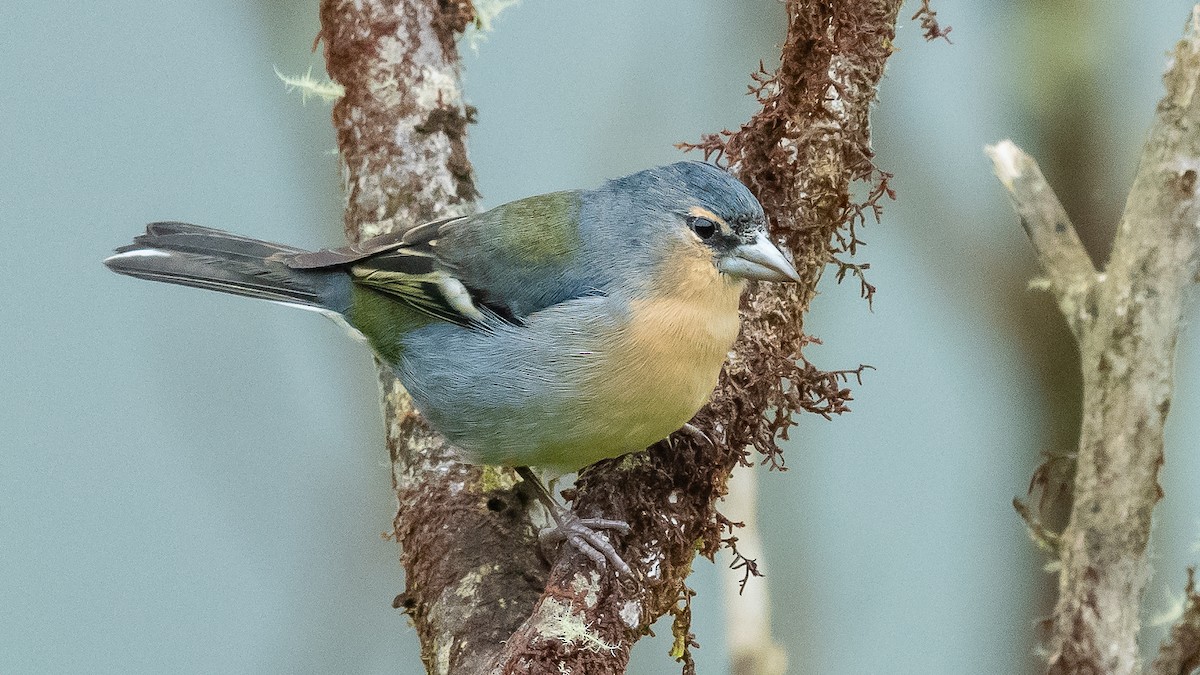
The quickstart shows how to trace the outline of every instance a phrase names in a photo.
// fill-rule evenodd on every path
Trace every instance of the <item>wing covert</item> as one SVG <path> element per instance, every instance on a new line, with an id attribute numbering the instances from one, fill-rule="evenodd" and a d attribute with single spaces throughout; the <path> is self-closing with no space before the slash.
<path id="1" fill-rule="evenodd" d="M 483 213 L 433 221 L 369 239 L 355 246 L 280 256 L 288 266 L 299 269 L 345 267 L 355 282 L 384 293 L 429 316 L 463 325 L 477 324 L 492 316 L 518 324 L 526 315 L 565 300 L 596 292 L 601 282 L 581 263 L 582 242 L 578 219 L 582 200 L 578 192 L 558 192 L 511 202 Z"/>

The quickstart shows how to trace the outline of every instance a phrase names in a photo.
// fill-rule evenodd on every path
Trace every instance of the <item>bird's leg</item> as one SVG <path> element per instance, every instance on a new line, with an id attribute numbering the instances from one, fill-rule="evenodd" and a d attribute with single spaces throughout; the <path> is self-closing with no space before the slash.
<path id="1" fill-rule="evenodd" d="M 623 521 L 599 518 L 581 518 L 557 503 L 541 481 L 529 467 L 516 467 L 517 474 L 533 488 L 534 494 L 555 522 L 555 526 L 540 533 L 539 540 L 545 542 L 565 542 L 584 554 L 600 567 L 605 567 L 609 562 L 620 572 L 632 577 L 632 571 L 608 540 L 597 530 L 613 530 L 625 535 L 631 531 L 629 525 Z"/>

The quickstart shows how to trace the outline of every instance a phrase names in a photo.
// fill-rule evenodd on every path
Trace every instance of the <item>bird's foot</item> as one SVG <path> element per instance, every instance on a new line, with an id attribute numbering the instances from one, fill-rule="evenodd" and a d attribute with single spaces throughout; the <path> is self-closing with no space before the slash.
<path id="1" fill-rule="evenodd" d="M 585 555 L 601 568 L 610 563 L 619 572 L 632 577 L 632 571 L 601 531 L 610 530 L 626 535 L 632 530 L 627 523 L 619 520 L 599 518 L 580 518 L 556 502 L 541 481 L 528 466 L 515 467 L 518 475 L 532 487 L 535 496 L 556 524 L 539 534 L 539 541 L 546 543 L 565 542 Z"/>
<path id="2" fill-rule="evenodd" d="M 539 533 L 539 540 L 544 543 L 555 543 L 564 542 L 582 553 L 603 569 L 609 563 L 619 572 L 632 577 L 632 571 L 602 532 L 604 530 L 612 530 L 626 535 L 632 530 L 626 522 L 618 520 L 598 518 L 581 518 L 566 510 L 561 510 L 557 513 L 551 513 L 557 525 Z"/>

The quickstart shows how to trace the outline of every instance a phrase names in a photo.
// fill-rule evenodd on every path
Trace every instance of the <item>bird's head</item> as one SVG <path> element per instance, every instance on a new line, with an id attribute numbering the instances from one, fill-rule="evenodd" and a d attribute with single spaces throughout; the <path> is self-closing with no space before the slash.
<path id="1" fill-rule="evenodd" d="M 666 238 L 673 250 L 683 250 L 708 256 L 721 274 L 736 279 L 782 282 L 799 282 L 800 278 L 792 263 L 768 236 L 762 206 L 745 185 L 717 166 L 703 162 L 687 161 L 646 170 L 609 182 L 611 193 L 626 197 L 635 211 L 646 216 L 631 225 L 639 229 L 634 237 Z"/>

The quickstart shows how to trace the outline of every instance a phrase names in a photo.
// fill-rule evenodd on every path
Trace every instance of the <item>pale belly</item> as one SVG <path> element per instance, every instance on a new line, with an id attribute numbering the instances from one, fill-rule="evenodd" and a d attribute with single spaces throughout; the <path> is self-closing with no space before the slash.
<path id="1" fill-rule="evenodd" d="M 538 431 L 526 436 L 527 445 L 522 457 L 515 461 L 506 458 L 498 463 L 523 463 L 555 469 L 560 472 L 573 471 L 598 461 L 642 450 L 666 437 L 687 423 L 705 403 L 716 385 L 722 362 L 715 360 L 707 360 L 703 363 L 662 363 L 678 376 L 653 377 L 631 371 L 619 373 L 606 382 L 604 396 L 582 396 L 563 407 L 567 413 L 545 423 Z"/>

